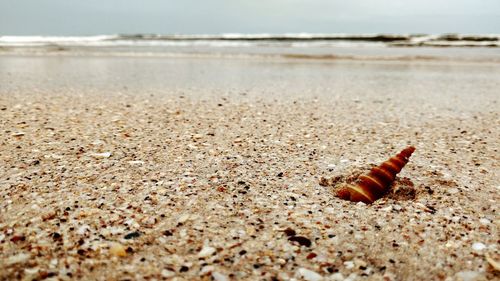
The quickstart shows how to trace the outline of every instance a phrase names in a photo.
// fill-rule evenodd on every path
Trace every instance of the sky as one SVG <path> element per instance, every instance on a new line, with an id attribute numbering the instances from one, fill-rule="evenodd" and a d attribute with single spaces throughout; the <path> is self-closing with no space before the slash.
<path id="1" fill-rule="evenodd" d="M 146 33 L 151 34 L 210 34 L 233 33 L 376 33 L 464 33 L 471 34 L 500 33 L 500 0 L 0 0 L 0 35 L 51 35 L 55 36 Z"/>

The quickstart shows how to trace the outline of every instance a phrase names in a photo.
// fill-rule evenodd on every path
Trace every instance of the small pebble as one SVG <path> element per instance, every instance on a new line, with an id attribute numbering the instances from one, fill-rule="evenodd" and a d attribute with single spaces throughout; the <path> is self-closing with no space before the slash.
<path id="1" fill-rule="evenodd" d="M 118 243 L 113 243 L 110 247 L 109 253 L 114 256 L 121 257 L 127 256 L 126 248 L 122 245 Z"/>
<path id="2" fill-rule="evenodd" d="M 478 280 L 478 278 L 482 275 L 478 272 L 474 271 L 461 271 L 456 274 L 456 277 L 458 277 L 458 280 L 463 281 L 473 281 Z"/>
<path id="3" fill-rule="evenodd" d="M 198 254 L 198 257 L 201 258 L 209 257 L 210 256 L 216 252 L 216 249 L 212 247 L 208 246 L 204 246 Z"/>
<path id="4" fill-rule="evenodd" d="M 23 132 L 18 132 L 11 135 L 15 137 L 20 137 L 25 135 L 25 133 Z"/>
<path id="5" fill-rule="evenodd" d="M 225 275 L 221 273 L 217 272 L 212 272 L 212 277 L 213 277 L 215 281 L 229 281 L 229 278 Z"/>
<path id="6" fill-rule="evenodd" d="M 479 220 L 481 224 L 486 225 L 490 224 L 491 222 L 490 220 L 485 218 L 482 218 Z"/>
<path id="7" fill-rule="evenodd" d="M 184 223 L 188 220 L 190 219 L 190 214 L 184 214 L 180 216 L 178 220 L 178 223 Z"/>
<path id="8" fill-rule="evenodd" d="M 215 266 L 210 266 L 209 265 L 202 267 L 202 269 L 200 271 L 199 275 L 204 275 L 208 273 L 213 272 L 215 268 L 213 267 Z"/>
<path id="9" fill-rule="evenodd" d="M 305 268 L 299 268 L 297 272 L 297 274 L 305 280 L 308 281 L 318 281 L 323 280 L 323 277 L 319 274 L 315 272 Z"/>
<path id="10" fill-rule="evenodd" d="M 350 269 L 354 268 L 354 262 L 352 261 L 348 261 L 344 262 L 344 264 L 346 269 Z"/>
<path id="11" fill-rule="evenodd" d="M 308 238 L 301 236 L 292 236 L 288 238 L 289 241 L 296 242 L 300 244 L 302 246 L 310 247 L 311 246 L 311 242 Z"/>
<path id="12" fill-rule="evenodd" d="M 296 235 L 296 231 L 290 228 L 288 228 L 284 230 L 285 235 L 290 236 L 294 236 Z"/>
<path id="13" fill-rule="evenodd" d="M 102 153 L 95 153 L 92 155 L 93 157 L 99 159 L 108 158 L 113 154 L 110 152 L 106 152 Z"/>
<path id="14" fill-rule="evenodd" d="M 29 260 L 31 256 L 30 254 L 24 253 L 19 253 L 19 254 L 11 256 L 6 260 L 6 265 L 11 265 L 19 263 L 23 263 Z"/>
<path id="15" fill-rule="evenodd" d="M 331 275 L 330 275 L 329 279 L 333 281 L 343 281 L 345 279 L 342 273 L 338 272 L 336 273 L 335 273 Z"/>
<path id="16" fill-rule="evenodd" d="M 90 232 L 90 227 L 87 225 L 81 225 L 83 226 L 79 227 L 77 231 L 75 232 L 79 235 L 85 235 L 89 230 Z"/>
<path id="17" fill-rule="evenodd" d="M 474 242 L 472 246 L 473 250 L 477 251 L 481 251 L 485 249 L 486 249 L 486 245 L 480 242 L 476 242 L 475 244 Z"/>
<path id="18" fill-rule="evenodd" d="M 139 237 L 142 234 L 139 232 L 134 232 L 130 233 L 124 236 L 124 239 L 128 239 L 126 240 Z"/>
<path id="19" fill-rule="evenodd" d="M 175 272 L 172 271 L 167 269 L 163 269 L 161 272 L 161 276 L 165 278 L 170 278 L 174 276 L 175 276 Z"/>
<path id="20" fill-rule="evenodd" d="M 180 267 L 179 272 L 185 272 L 189 271 L 189 267 L 185 266 L 181 266 L 181 269 Z"/>

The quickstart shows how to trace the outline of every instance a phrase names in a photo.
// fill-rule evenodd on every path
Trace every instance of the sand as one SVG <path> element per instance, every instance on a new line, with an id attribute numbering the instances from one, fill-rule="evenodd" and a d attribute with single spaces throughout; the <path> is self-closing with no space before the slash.
<path id="1" fill-rule="evenodd" d="M 498 227 L 500 114 L 498 100 L 500 64 L 443 64 L 424 62 L 371 62 L 287 60 L 108 58 L 2 56 L 0 62 L 0 279 L 173 280 L 358 280 L 494 280 L 500 276 L 487 261 L 500 260 Z M 320 179 L 351 175 L 393 156 L 409 144 L 417 149 L 399 176 L 414 184 L 416 198 L 385 197 L 370 205 L 336 199 L 334 187 L 320 185 Z"/>

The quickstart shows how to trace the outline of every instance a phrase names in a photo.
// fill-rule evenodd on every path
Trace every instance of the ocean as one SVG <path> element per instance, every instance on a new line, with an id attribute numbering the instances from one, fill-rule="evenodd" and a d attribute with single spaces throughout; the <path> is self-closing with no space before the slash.
<path id="1" fill-rule="evenodd" d="M 430 35 L 422 34 L 317 34 L 301 33 L 299 34 L 233 34 L 211 35 L 163 35 L 145 34 L 123 35 L 73 36 L 0 36 L 0 53 L 57 54 L 114 55 L 125 56 L 222 56 L 245 57 L 250 56 L 279 57 L 313 59 L 333 59 L 420 60 L 454 60 L 500 62 L 500 34 L 477 35 L 455 34 Z"/>

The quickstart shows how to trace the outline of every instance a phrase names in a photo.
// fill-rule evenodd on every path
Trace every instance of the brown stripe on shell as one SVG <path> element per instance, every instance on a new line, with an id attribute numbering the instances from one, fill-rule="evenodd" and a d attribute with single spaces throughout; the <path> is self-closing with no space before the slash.
<path id="1" fill-rule="evenodd" d="M 397 175 L 408 162 L 411 155 L 415 150 L 415 147 L 410 146 L 377 167 L 372 168 L 368 174 L 360 176 L 356 183 L 353 185 L 349 185 L 341 189 L 337 192 L 337 196 L 343 199 L 355 202 L 361 201 L 368 204 L 372 203 L 384 195 L 388 190 Z"/>

